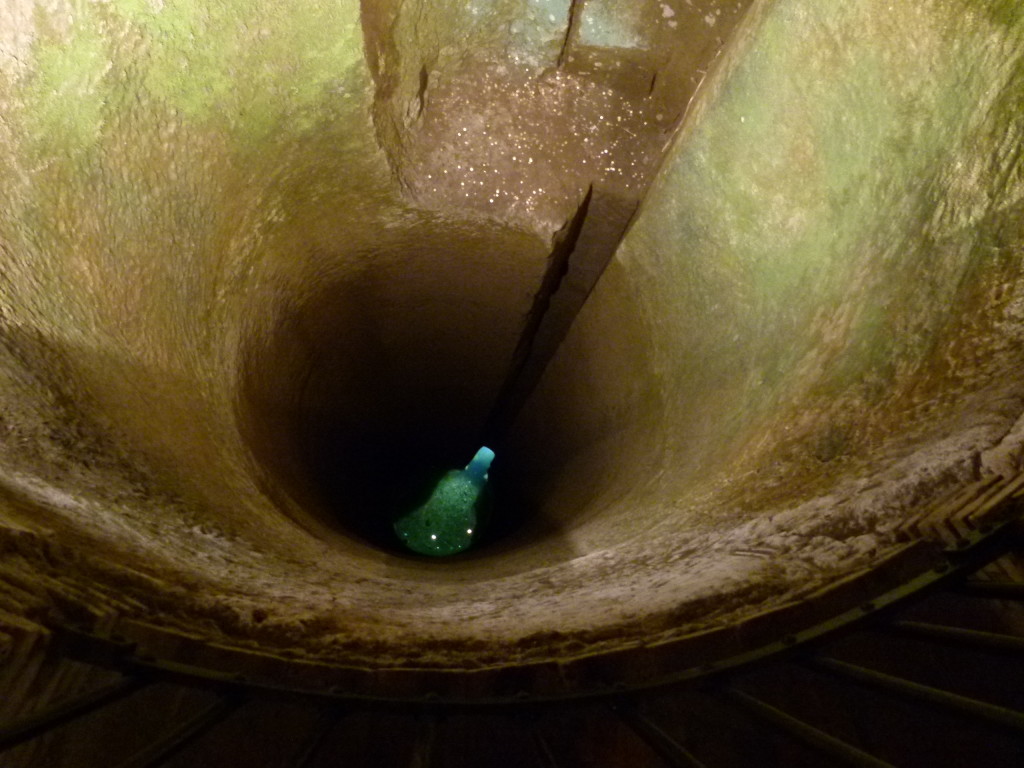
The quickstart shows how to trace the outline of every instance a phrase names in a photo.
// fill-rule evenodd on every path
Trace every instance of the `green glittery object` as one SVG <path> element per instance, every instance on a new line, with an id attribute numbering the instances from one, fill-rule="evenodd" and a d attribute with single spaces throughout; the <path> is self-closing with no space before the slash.
<path id="1" fill-rule="evenodd" d="M 487 482 L 487 471 L 495 454 L 487 448 L 481 448 L 465 470 L 454 470 L 445 474 L 435 487 L 426 503 L 398 519 L 394 526 L 395 532 L 406 547 L 419 554 L 440 557 L 457 554 L 469 548 L 478 532 L 479 514 Z"/>

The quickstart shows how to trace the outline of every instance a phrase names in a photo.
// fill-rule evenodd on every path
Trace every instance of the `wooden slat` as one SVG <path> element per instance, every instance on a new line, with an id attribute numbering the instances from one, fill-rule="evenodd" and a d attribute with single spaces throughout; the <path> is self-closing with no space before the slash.
<path id="1" fill-rule="evenodd" d="M 956 547 L 959 542 L 971 532 L 965 527 L 963 534 L 959 534 L 953 521 L 960 519 L 969 511 L 987 503 L 988 499 L 998 491 L 1005 479 L 1000 475 L 990 475 L 966 488 L 964 493 L 947 504 L 934 509 L 919 526 L 920 536 L 942 543 L 949 547 Z"/>
<path id="2" fill-rule="evenodd" d="M 994 525 L 1005 520 L 1017 511 L 1017 506 L 1006 502 L 1024 497 L 1024 473 L 1008 478 L 998 475 L 990 475 L 942 497 L 920 514 L 908 519 L 897 531 L 902 540 L 924 539 L 940 543 L 949 548 L 956 548 L 983 527 Z"/>
<path id="3" fill-rule="evenodd" d="M 929 520 L 945 518 L 954 513 L 980 494 L 984 492 L 1000 478 L 996 475 L 992 475 L 963 487 L 955 488 L 940 498 L 919 514 L 906 521 L 899 529 L 899 535 L 904 540 L 913 540 L 925 538 L 925 526 Z"/>
<path id="4" fill-rule="evenodd" d="M 1011 505 L 1003 506 L 1003 502 L 1011 498 L 1019 495 L 1024 488 L 1024 473 L 1013 478 L 1003 485 L 998 492 L 988 499 L 985 505 L 980 504 L 974 505 L 967 515 L 967 522 L 975 530 L 986 524 L 993 524 L 1001 522 L 1015 512 Z"/>

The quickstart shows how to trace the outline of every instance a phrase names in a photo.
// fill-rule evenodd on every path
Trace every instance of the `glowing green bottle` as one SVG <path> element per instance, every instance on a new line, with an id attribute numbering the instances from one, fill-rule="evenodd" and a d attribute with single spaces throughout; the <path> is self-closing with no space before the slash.
<path id="1" fill-rule="evenodd" d="M 465 469 L 448 471 L 437 484 L 427 502 L 413 511 L 399 518 L 394 525 L 395 533 L 409 549 L 420 554 L 435 556 L 449 556 L 463 551 L 471 545 L 477 532 L 478 518 L 490 467 L 495 455 L 488 447 L 481 447 Z"/>

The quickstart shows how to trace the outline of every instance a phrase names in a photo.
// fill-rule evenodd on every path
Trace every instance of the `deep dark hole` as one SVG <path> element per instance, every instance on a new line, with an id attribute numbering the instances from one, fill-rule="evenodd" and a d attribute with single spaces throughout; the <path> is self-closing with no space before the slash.
<path id="1" fill-rule="evenodd" d="M 404 432 L 380 434 L 353 431 L 344 425 L 307 423 L 303 445 L 311 489 L 341 528 L 370 544 L 392 553 L 413 556 L 398 540 L 392 526 L 397 517 L 423 504 L 439 480 L 447 471 L 464 467 L 479 447 L 473 440 L 459 439 L 458 429 L 409 430 Z M 517 461 L 513 454 L 503 460 L 499 455 L 491 469 L 483 517 L 471 552 L 486 548 L 519 529 L 531 518 L 529 502 L 517 495 Z"/>
<path id="2" fill-rule="evenodd" d="M 481 301 L 472 295 L 460 296 L 457 279 L 444 296 L 416 295 L 413 277 L 399 276 L 407 292 L 401 309 L 438 302 L 437 323 L 391 307 L 386 294 L 392 289 L 382 276 L 362 273 L 319 283 L 315 291 L 283 305 L 269 331 L 256 336 L 245 351 L 238 421 L 257 461 L 265 471 L 266 489 L 280 501 L 283 495 L 321 520 L 357 539 L 391 553 L 419 557 L 406 550 L 393 530 L 394 519 L 422 504 L 445 471 L 464 468 L 481 446 L 483 429 L 507 370 L 495 370 L 496 361 L 509 362 L 511 349 L 497 355 L 489 330 L 508 309 L 498 304 L 485 310 L 495 315 L 494 322 L 455 323 L 461 302 Z M 524 488 L 535 487 L 536 464 L 498 441 L 488 484 L 489 511 L 470 550 L 456 557 L 473 556 L 529 525 L 536 508 Z M 515 446 L 530 445 L 530 440 L 517 439 Z"/>
<path id="3" fill-rule="evenodd" d="M 395 518 L 423 504 L 442 475 L 449 470 L 464 468 L 480 445 L 460 434 L 459 425 L 413 425 L 401 432 L 372 432 L 337 423 L 309 421 L 301 427 L 303 462 L 308 472 L 309 486 L 323 507 L 341 527 L 363 541 L 390 552 L 414 556 L 399 543 L 392 527 Z M 529 519 L 528 503 L 516 495 L 516 458 L 495 461 L 487 486 L 485 510 L 472 551 L 478 550 L 503 539 Z"/>

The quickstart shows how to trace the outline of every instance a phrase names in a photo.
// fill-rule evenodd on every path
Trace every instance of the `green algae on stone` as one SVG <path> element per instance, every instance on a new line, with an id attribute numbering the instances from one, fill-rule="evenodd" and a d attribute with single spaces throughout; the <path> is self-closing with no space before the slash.
<path id="1" fill-rule="evenodd" d="M 469 548 L 478 532 L 479 516 L 483 502 L 488 472 L 495 453 L 483 446 L 464 470 L 453 470 L 445 474 L 435 487 L 426 503 L 396 521 L 394 526 L 396 534 L 409 549 L 420 554 L 443 557 L 456 554 Z"/>

